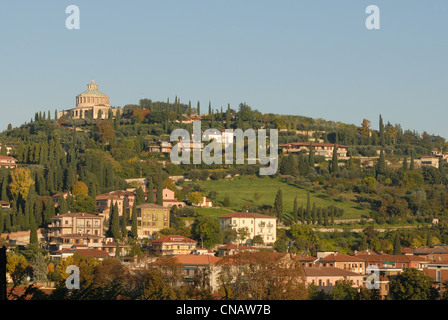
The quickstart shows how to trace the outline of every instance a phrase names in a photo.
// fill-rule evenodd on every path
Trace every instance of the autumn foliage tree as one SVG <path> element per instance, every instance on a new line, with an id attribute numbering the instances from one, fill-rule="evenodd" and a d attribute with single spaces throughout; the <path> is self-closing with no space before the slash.
<path id="1" fill-rule="evenodd" d="M 246 300 L 302 300 L 307 299 L 308 293 L 302 275 L 302 268 L 300 262 L 288 254 L 284 253 L 277 253 L 265 251 L 258 252 L 242 252 L 224 257 L 218 263 L 221 268 L 219 279 L 222 284 L 221 291 L 225 294 L 227 299 Z"/>
<path id="2" fill-rule="evenodd" d="M 11 183 L 9 184 L 10 192 L 14 199 L 18 199 L 19 193 L 25 199 L 28 195 L 30 187 L 35 183 L 31 176 L 31 171 L 26 168 L 18 168 L 11 172 Z"/>
<path id="3" fill-rule="evenodd" d="M 77 181 L 72 187 L 72 192 L 75 197 L 81 195 L 88 195 L 88 189 L 87 185 L 83 182 L 81 181 Z"/>
<path id="4" fill-rule="evenodd" d="M 97 121 L 96 123 L 97 129 L 97 133 L 100 141 L 103 142 L 107 142 L 109 141 L 115 136 L 115 132 L 113 127 L 109 121 Z"/>

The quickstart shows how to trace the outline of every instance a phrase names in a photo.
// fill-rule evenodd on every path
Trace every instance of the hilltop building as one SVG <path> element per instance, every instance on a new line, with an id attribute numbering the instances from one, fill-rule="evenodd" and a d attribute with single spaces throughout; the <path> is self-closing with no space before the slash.
<path id="1" fill-rule="evenodd" d="M 60 119 L 61 118 L 82 119 L 108 119 L 111 110 L 113 115 L 115 115 L 118 109 L 112 108 L 109 103 L 109 98 L 110 97 L 98 90 L 98 84 L 95 83 L 93 79 L 92 79 L 91 83 L 87 85 L 87 89 L 81 93 L 76 96 L 76 107 L 72 109 L 60 111 L 58 115 Z"/>

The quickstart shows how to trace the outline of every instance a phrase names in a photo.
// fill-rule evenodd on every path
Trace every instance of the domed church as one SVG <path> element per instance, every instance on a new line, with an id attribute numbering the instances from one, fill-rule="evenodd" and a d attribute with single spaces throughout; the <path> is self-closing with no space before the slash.
<path id="1" fill-rule="evenodd" d="M 98 90 L 98 84 L 95 83 L 93 79 L 92 79 L 91 83 L 87 85 L 87 90 L 83 91 L 83 92 L 76 96 L 76 107 L 70 110 L 64 110 L 59 113 L 59 118 L 86 119 L 108 119 L 109 113 L 112 109 L 109 103 L 109 97 L 105 94 Z"/>

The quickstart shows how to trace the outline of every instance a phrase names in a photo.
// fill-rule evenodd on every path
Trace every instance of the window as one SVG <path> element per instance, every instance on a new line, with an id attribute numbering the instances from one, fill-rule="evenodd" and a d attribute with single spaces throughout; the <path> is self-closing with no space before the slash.
<path id="1" fill-rule="evenodd" d="M 438 270 L 436 272 L 436 281 L 439 282 L 441 281 L 441 272 L 442 271 Z"/>

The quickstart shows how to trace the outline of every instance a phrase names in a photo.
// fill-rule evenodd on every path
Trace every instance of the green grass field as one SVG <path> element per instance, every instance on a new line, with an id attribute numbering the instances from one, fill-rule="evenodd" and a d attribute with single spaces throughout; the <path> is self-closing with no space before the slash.
<path id="1" fill-rule="evenodd" d="M 277 178 L 249 176 L 243 176 L 224 180 L 197 181 L 192 183 L 201 185 L 207 192 L 214 191 L 218 193 L 216 199 L 220 206 L 226 194 L 230 199 L 230 204 L 228 208 L 235 211 L 241 211 L 242 205 L 246 202 L 251 202 L 257 205 L 273 205 L 277 191 L 281 188 L 283 195 L 283 204 L 285 213 L 292 213 L 294 204 L 294 200 L 297 195 L 298 199 L 298 207 L 302 205 L 306 208 L 307 196 L 307 189 L 297 187 L 286 183 Z M 311 203 L 315 203 L 319 207 L 326 207 L 332 205 L 344 209 L 344 216 L 335 219 L 361 219 L 362 215 L 369 216 L 368 210 L 359 208 L 356 203 L 349 201 L 340 201 L 332 199 L 325 193 L 315 192 L 312 189 L 310 193 L 311 199 Z M 198 209 L 199 214 L 216 216 L 223 215 L 229 212 L 221 208 L 219 209 Z"/>

